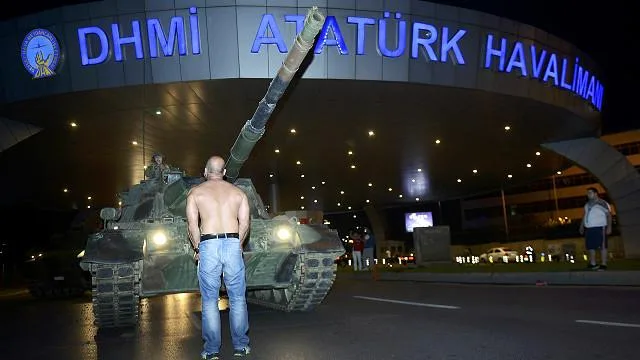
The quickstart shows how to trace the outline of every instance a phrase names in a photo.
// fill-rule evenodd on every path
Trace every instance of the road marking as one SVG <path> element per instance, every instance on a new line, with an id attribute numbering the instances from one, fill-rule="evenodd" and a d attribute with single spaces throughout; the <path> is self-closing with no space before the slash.
<path id="1" fill-rule="evenodd" d="M 186 314 L 193 326 L 199 330 L 202 330 L 201 321 L 200 317 L 197 316 L 195 312 L 191 312 Z"/>
<path id="2" fill-rule="evenodd" d="M 409 305 L 427 307 L 437 308 L 444 309 L 460 309 L 460 307 L 456 306 L 443 305 L 437 304 L 422 303 L 405 301 L 388 299 L 371 297 L 359 296 L 354 296 L 354 298 L 376 301 L 393 303 Z"/>
<path id="3" fill-rule="evenodd" d="M 640 328 L 640 324 L 623 323 L 613 322 L 598 321 L 584 320 L 575 320 L 575 322 L 580 323 L 593 324 L 611 326 L 627 327 Z"/>

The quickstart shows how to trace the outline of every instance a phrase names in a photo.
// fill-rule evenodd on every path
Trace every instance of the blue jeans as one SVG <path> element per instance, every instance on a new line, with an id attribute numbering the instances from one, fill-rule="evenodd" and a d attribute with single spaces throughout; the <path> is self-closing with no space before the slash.
<path id="1" fill-rule="evenodd" d="M 234 349 L 241 349 L 249 345 L 248 330 L 248 313 L 245 295 L 246 289 L 245 271 L 240 240 L 232 238 L 224 238 L 222 239 L 213 239 L 200 242 L 199 249 L 198 277 L 202 304 L 202 334 L 204 342 L 204 350 L 202 354 L 212 354 L 220 351 L 221 343 L 221 326 L 218 305 L 219 293 L 222 273 L 230 303 L 230 329 Z"/>

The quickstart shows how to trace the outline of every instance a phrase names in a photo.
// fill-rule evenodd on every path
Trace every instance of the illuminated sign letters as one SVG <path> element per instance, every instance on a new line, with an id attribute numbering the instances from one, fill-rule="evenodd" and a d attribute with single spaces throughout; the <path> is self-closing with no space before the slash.
<path id="1" fill-rule="evenodd" d="M 454 55 L 456 64 L 466 64 L 458 43 L 467 31 L 458 29 L 454 34 L 447 26 L 439 30 L 430 24 L 416 22 L 411 26 L 412 34 L 410 46 L 411 58 L 418 58 L 420 49 L 424 50 L 431 61 L 446 62 L 450 54 Z M 380 54 L 386 57 L 396 58 L 401 56 L 405 53 L 407 45 L 407 22 L 402 19 L 402 13 L 394 13 L 393 17 L 398 27 L 396 39 L 387 39 L 387 26 L 394 26 L 388 23 L 391 13 L 384 12 L 383 18 L 376 20 L 372 18 L 349 16 L 346 23 L 356 25 L 357 41 L 355 54 L 360 55 L 365 55 L 365 27 L 378 24 L 377 49 Z M 264 14 L 256 35 L 251 49 L 251 53 L 259 53 L 263 45 L 275 44 L 281 53 L 286 53 L 288 49 L 274 18 L 272 14 Z M 349 55 L 349 50 L 335 16 L 327 16 L 323 27 L 318 35 L 319 39 L 313 51 L 317 54 L 321 54 L 325 47 L 335 46 L 341 55 Z M 285 22 L 295 22 L 298 34 L 302 29 L 304 22 L 304 15 L 285 15 Z M 442 38 L 440 46 L 434 44 L 438 38 L 440 32 Z M 389 45 L 395 43 L 395 47 Z"/>
<path id="2" fill-rule="evenodd" d="M 106 31 L 96 26 L 78 28 L 77 32 L 79 42 L 81 62 L 83 66 L 105 63 L 112 51 L 115 61 L 124 61 L 123 46 L 127 45 L 134 46 L 136 59 L 143 59 L 145 55 L 143 49 L 143 41 L 141 33 L 141 22 L 135 19 L 131 24 L 130 32 L 122 29 L 118 23 L 111 24 L 111 39 L 112 43 L 110 48 L 109 38 Z M 146 20 L 149 48 L 149 57 L 158 58 L 161 52 L 163 56 L 173 56 L 176 45 L 178 54 L 182 56 L 188 55 L 187 47 L 190 39 L 191 51 L 194 55 L 200 54 L 201 48 L 197 10 L 194 6 L 189 11 L 189 19 L 190 37 L 186 31 L 183 17 L 176 16 L 171 18 L 167 35 L 158 19 L 150 18 Z M 92 38 L 98 40 L 97 45 L 98 50 L 94 52 L 95 46 L 92 46 Z M 127 31 L 130 35 L 124 35 Z"/>
<path id="3" fill-rule="evenodd" d="M 507 73 L 516 73 L 525 78 L 538 79 L 555 87 L 569 91 L 580 96 L 601 111 L 604 88 L 596 76 L 580 65 L 578 57 L 572 62 L 567 58 L 532 45 L 528 48 L 520 41 L 509 43 L 506 38 L 496 39 L 493 34 L 488 34 L 484 40 L 483 51 L 479 62 L 482 69 L 489 69 Z M 402 14 L 385 11 L 380 19 L 352 16 L 347 16 L 346 23 L 355 27 L 356 34 L 355 55 L 365 55 L 365 29 L 369 26 L 377 27 L 377 39 L 376 50 L 382 56 L 392 58 L 402 57 L 408 50 L 410 59 L 422 58 L 428 62 L 451 62 L 457 65 L 465 65 L 464 49 L 464 37 L 467 31 L 463 29 L 455 29 L 445 26 L 439 28 L 430 24 L 419 22 L 409 23 L 402 18 Z M 280 53 L 286 53 L 288 49 L 273 14 L 264 14 L 251 47 L 251 53 L 259 53 L 264 45 L 275 45 Z M 314 50 L 316 54 L 322 53 L 325 48 L 334 47 L 340 55 L 350 55 L 350 50 L 335 16 L 327 16 Z M 297 34 L 302 30 L 304 23 L 304 15 L 285 15 L 284 19 L 286 23 L 295 23 Z M 389 39 L 388 33 L 398 34 Z M 392 26 L 397 29 L 387 30 Z"/>
<path id="4" fill-rule="evenodd" d="M 507 39 L 502 38 L 494 43 L 494 35 L 488 34 L 486 41 L 485 57 L 483 61 L 483 68 L 490 69 L 494 60 L 496 61 L 498 70 L 509 73 L 516 71 L 523 77 L 534 78 L 572 92 L 591 102 L 597 109 L 601 110 L 604 88 L 597 78 L 579 65 L 578 57 L 572 65 L 567 58 L 542 49 L 538 49 L 533 44 L 527 49 L 523 43 L 518 41 L 513 44 L 509 53 Z M 568 77 L 572 79 L 569 83 Z"/>

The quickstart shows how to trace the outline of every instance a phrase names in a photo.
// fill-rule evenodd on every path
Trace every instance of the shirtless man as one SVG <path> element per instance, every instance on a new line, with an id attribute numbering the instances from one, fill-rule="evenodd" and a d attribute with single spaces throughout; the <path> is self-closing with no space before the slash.
<path id="1" fill-rule="evenodd" d="M 202 334 L 204 342 L 204 349 L 201 354 L 203 359 L 218 359 L 221 345 L 221 329 L 218 302 L 222 273 L 230 303 L 230 328 L 235 357 L 243 357 L 250 352 L 248 333 L 248 314 L 245 293 L 246 289 L 245 270 L 242 253 L 243 244 L 248 233 L 250 222 L 250 212 L 247 196 L 242 190 L 224 180 L 223 177 L 226 171 L 224 160 L 218 156 L 213 156 L 208 161 L 204 170 L 205 182 L 191 189 L 187 198 L 186 206 L 189 236 L 199 261 L 198 268 L 198 276 L 202 302 Z"/>

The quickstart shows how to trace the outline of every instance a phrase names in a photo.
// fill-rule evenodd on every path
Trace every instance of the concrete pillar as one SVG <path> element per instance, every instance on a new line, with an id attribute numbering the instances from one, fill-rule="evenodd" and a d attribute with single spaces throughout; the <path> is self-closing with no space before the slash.
<path id="1" fill-rule="evenodd" d="M 369 205 L 364 207 L 365 212 L 368 218 L 371 225 L 372 229 L 371 229 L 375 237 L 376 244 L 374 257 L 380 258 L 381 254 L 381 246 L 380 244 L 386 241 L 386 221 L 375 208 L 374 206 Z"/>
<path id="2" fill-rule="evenodd" d="M 606 190 L 615 208 L 624 248 L 626 259 L 640 259 L 640 176 L 637 171 L 624 155 L 601 139 L 590 137 L 542 144 L 542 146 L 567 158 L 595 176 Z"/>
<path id="3" fill-rule="evenodd" d="M 275 214 L 277 214 L 279 210 L 279 188 L 274 176 L 271 180 L 270 184 L 269 185 L 269 195 L 270 209 L 270 213 Z"/>

